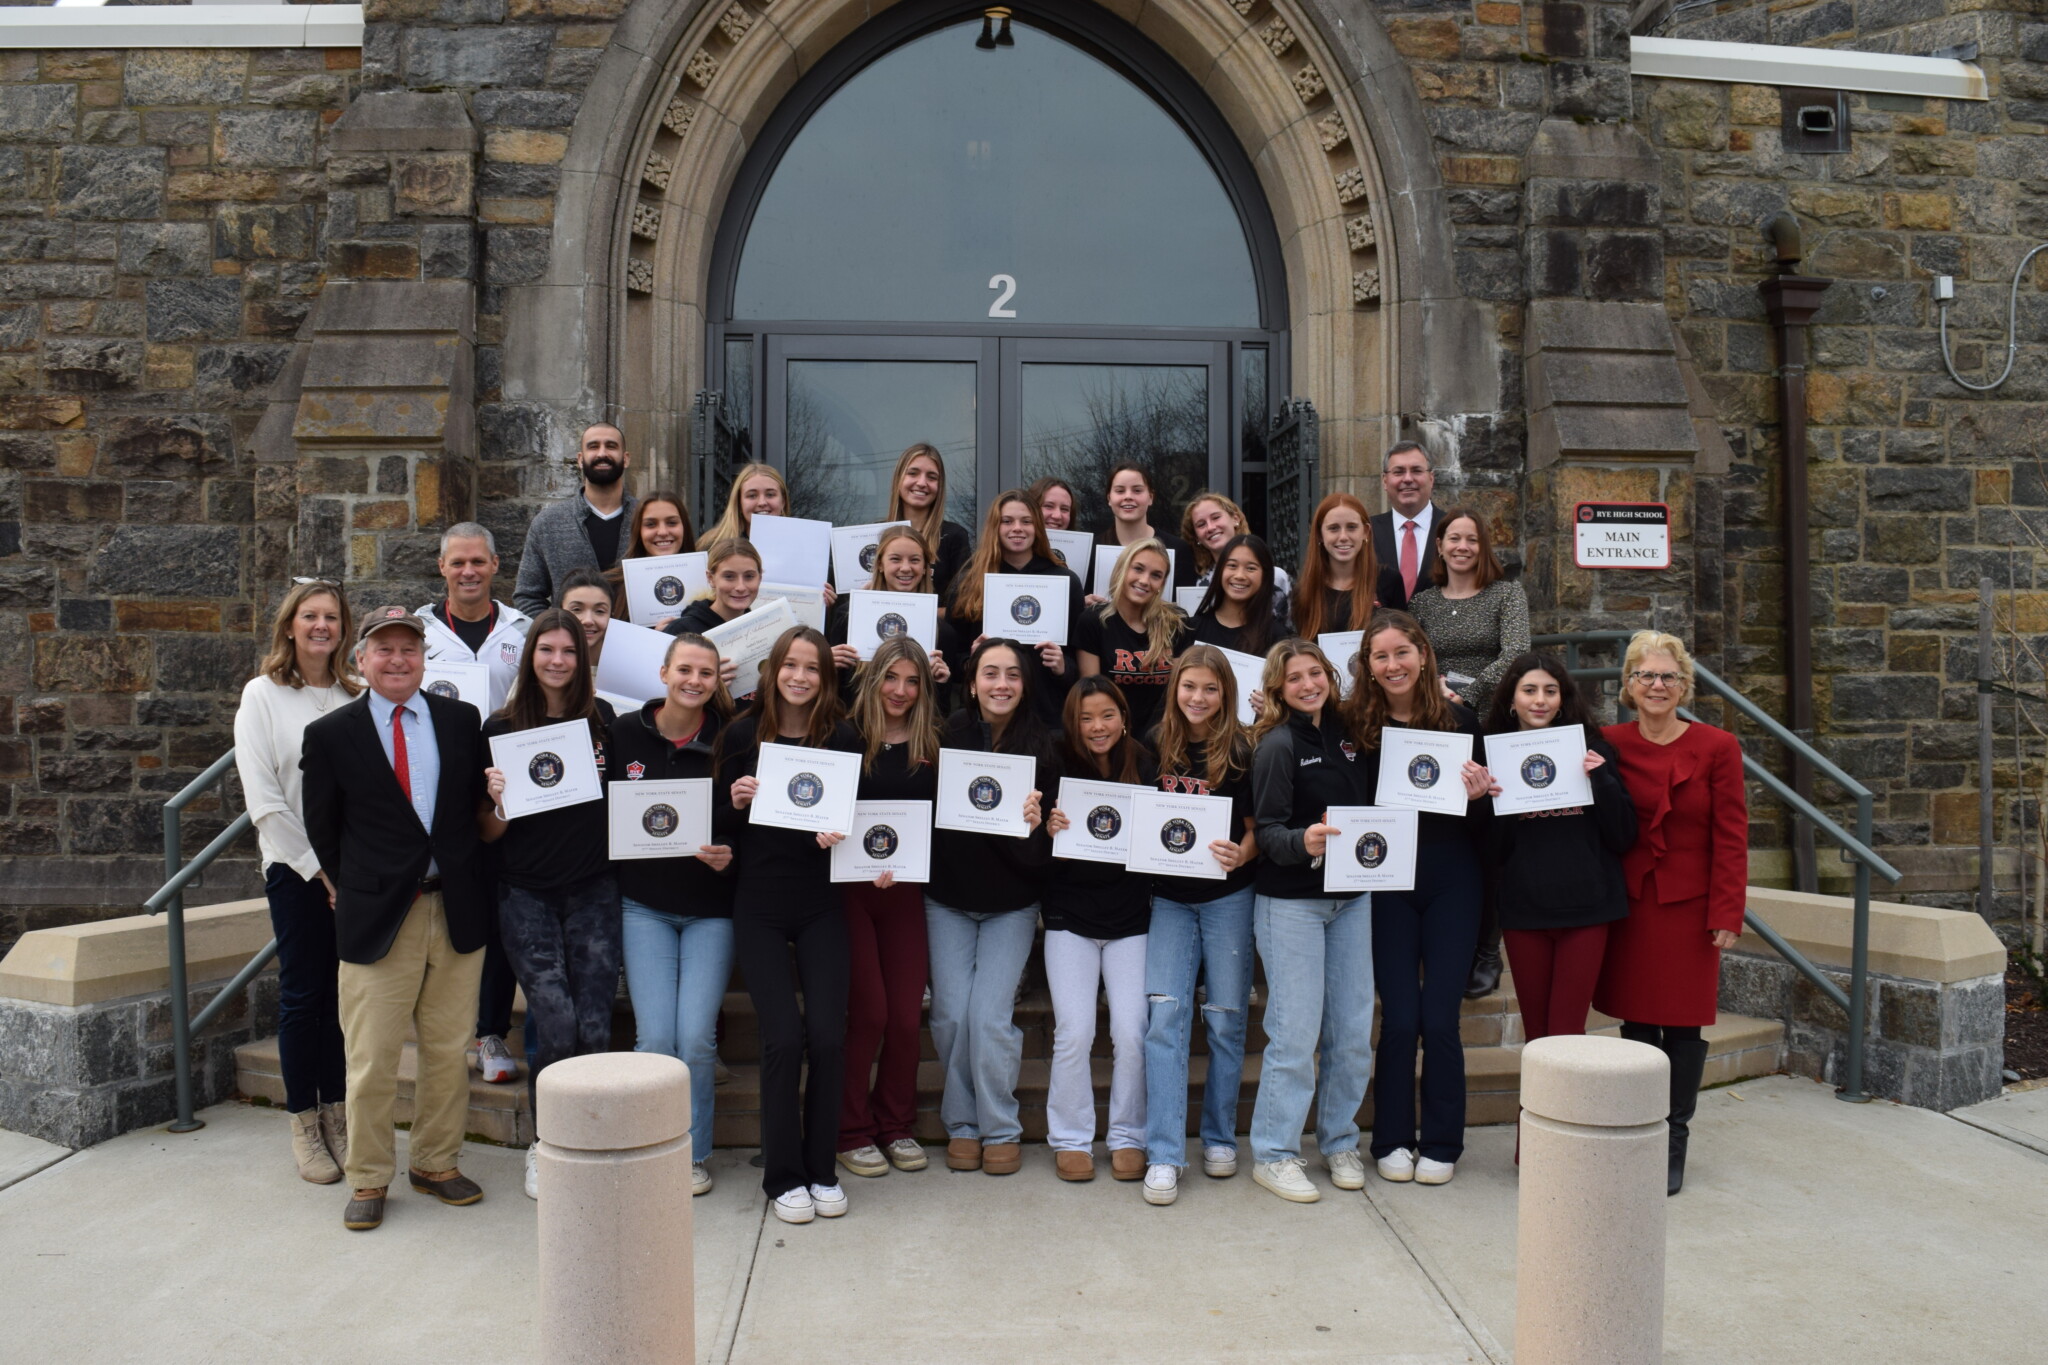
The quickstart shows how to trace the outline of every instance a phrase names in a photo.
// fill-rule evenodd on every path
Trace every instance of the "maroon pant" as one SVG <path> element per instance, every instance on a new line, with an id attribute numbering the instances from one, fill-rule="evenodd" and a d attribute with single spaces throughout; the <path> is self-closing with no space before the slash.
<path id="1" fill-rule="evenodd" d="M 1504 937 L 1527 1042 L 1546 1036 L 1583 1034 L 1600 973 L 1610 925 L 1604 924 L 1561 930 L 1505 930 Z"/>
<path id="2" fill-rule="evenodd" d="M 849 1009 L 845 1043 L 845 1072 L 838 1149 L 845 1151 L 913 1136 L 923 994 L 928 980 L 928 950 L 923 886 L 899 884 L 884 890 L 858 883 L 845 889 L 845 917 L 851 953 Z M 871 1084 L 869 1068 L 880 1055 Z"/>

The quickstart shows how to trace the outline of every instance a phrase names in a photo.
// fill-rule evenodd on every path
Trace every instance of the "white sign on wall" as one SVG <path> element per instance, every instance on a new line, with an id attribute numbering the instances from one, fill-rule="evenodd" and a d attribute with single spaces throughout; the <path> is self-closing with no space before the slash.
<path id="1" fill-rule="evenodd" d="M 1585 502 L 1576 505 L 1574 516 L 1574 563 L 1580 568 L 1668 569 L 1671 562 L 1670 514 L 1668 504 Z"/>

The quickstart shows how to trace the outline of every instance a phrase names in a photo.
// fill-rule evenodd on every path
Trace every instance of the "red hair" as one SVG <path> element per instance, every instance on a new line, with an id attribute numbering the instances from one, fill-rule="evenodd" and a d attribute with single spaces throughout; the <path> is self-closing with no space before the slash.
<path id="1" fill-rule="evenodd" d="M 1297 634 L 1312 641 L 1323 632 L 1364 629 L 1375 607 L 1377 583 L 1379 574 L 1369 515 L 1363 503 L 1351 494 L 1339 492 L 1327 495 L 1316 507 L 1294 595 L 1293 617 Z M 1330 570 L 1321 534 L 1324 521 L 1334 511 L 1347 508 L 1356 512 L 1365 528 L 1355 570 L 1348 621 L 1325 621 L 1325 598 Z"/>

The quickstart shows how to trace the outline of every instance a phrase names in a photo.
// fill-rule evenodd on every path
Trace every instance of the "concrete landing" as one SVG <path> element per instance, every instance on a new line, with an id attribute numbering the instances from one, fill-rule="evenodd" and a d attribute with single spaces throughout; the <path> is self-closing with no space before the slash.
<path id="1" fill-rule="evenodd" d="M 719 1188 L 696 1201 L 698 1360 L 709 1365 L 780 1365 L 791 1360 L 1013 1362 L 1122 1361 L 1507 1362 L 1513 1339 L 1515 1183 L 1511 1128 L 1473 1129 L 1455 1182 L 1435 1189 L 1370 1181 L 1367 1196 L 1338 1194 L 1312 1160 L 1323 1203 L 1288 1206 L 1249 1183 L 1190 1176 L 1172 1208 L 1145 1206 L 1134 1183 L 1059 1184 L 1044 1147 L 1028 1146 L 1025 1171 L 1005 1178 L 931 1170 L 847 1183 L 850 1216 L 793 1228 L 767 1217 L 745 1150 L 714 1153 Z M 184 1137 L 142 1131 L 67 1158 L 0 1189 L 0 1354 L 9 1359 L 207 1361 L 278 1351 L 313 1363 L 388 1358 L 534 1360 L 534 1206 L 520 1195 L 520 1152 L 472 1146 L 462 1163 L 488 1190 L 482 1205 L 454 1210 L 402 1191 L 380 1232 L 348 1235 L 338 1226 L 344 1192 L 294 1179 L 282 1113 L 228 1104 L 206 1111 L 207 1129 Z M 1665 1359 L 1673 1365 L 1908 1360 L 1929 1365 L 2033 1358 L 2048 1331 L 2048 1157 L 1956 1118 L 1879 1103 L 1850 1107 L 1809 1081 L 1771 1076 L 1703 1096 L 1686 1193 L 1671 1203 Z M 2015 1132 L 2043 1101 L 2011 1095 Z M 16 1148 L 0 1138 L 0 1170 Z"/>
<path id="2" fill-rule="evenodd" d="M 1995 1099 L 1954 1111 L 1952 1117 L 2048 1156 L 2048 1085 L 2036 1081 L 2029 1090 L 2012 1089 Z"/>

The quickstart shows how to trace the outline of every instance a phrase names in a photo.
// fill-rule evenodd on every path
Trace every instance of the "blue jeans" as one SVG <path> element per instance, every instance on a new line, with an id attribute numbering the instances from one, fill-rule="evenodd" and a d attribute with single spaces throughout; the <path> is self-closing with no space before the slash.
<path id="1" fill-rule="evenodd" d="M 714 1141 L 716 1021 L 731 975 L 734 954 L 733 921 L 728 917 L 694 917 L 658 910 L 628 897 L 622 900 L 625 975 L 636 1018 L 636 1051 L 675 1056 L 689 1066 L 691 1083 L 691 1135 L 694 1161 L 708 1160 Z"/>
<path id="2" fill-rule="evenodd" d="M 936 1051 L 946 1070 L 940 1117 L 951 1138 L 977 1138 L 986 1144 L 1011 1144 L 1022 1140 L 1016 1092 L 1021 1068 L 1023 1034 L 1014 1019 L 1015 994 L 1030 953 L 1038 917 L 1038 905 L 1007 912 L 972 912 L 946 906 L 927 896 L 925 901 L 931 961 L 932 1000 L 929 1023 Z"/>
<path id="3" fill-rule="evenodd" d="M 285 863 L 272 863 L 267 867 L 265 885 L 277 949 L 279 980 L 278 1040 L 287 1111 L 296 1113 L 345 1100 L 347 1067 L 339 1018 L 337 946 L 334 915 L 321 880 L 305 881 Z"/>
<path id="4" fill-rule="evenodd" d="M 1462 1154 L 1467 1098 L 1461 1026 L 1463 995 L 1479 933 L 1484 880 L 1474 858 L 1418 857 L 1414 890 L 1380 893 L 1373 918 L 1374 958 L 1382 989 L 1382 1015 L 1376 1062 L 1375 1109 L 1372 1151 L 1376 1158 L 1400 1148 L 1417 1147 L 1424 1158 L 1454 1164 Z M 1418 1042 L 1422 1053 L 1420 1139 L 1418 1144 L 1415 1071 Z"/>
<path id="5" fill-rule="evenodd" d="M 1364 892 L 1350 899 L 1256 897 L 1254 927 L 1258 953 L 1265 966 L 1269 995 L 1263 1021 L 1267 1039 L 1251 1132 L 1254 1161 L 1266 1163 L 1299 1156 L 1301 1136 L 1313 1101 L 1316 1105 L 1316 1136 L 1323 1156 L 1358 1149 L 1357 1114 L 1364 1100 L 1372 1062 L 1371 1030 L 1374 1002 L 1371 894 Z"/>
<path id="6" fill-rule="evenodd" d="M 1208 997 L 1200 1012 L 1207 1032 L 1209 1059 L 1199 1129 L 1203 1145 L 1234 1147 L 1253 961 L 1253 890 L 1249 885 L 1214 900 L 1194 905 L 1153 897 L 1145 982 L 1149 1007 L 1145 1051 L 1148 1164 L 1185 1165 L 1189 1060 L 1198 970 L 1206 979 Z"/>

